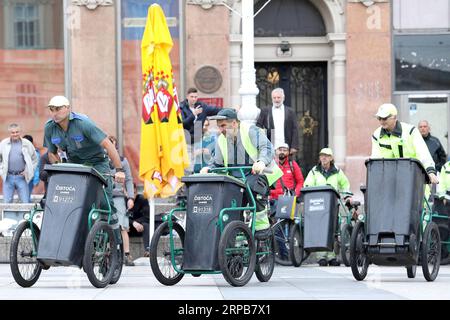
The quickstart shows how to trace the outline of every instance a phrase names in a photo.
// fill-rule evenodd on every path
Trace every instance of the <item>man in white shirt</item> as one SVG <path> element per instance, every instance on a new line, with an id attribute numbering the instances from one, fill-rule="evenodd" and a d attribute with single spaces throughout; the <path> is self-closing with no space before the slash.
<path id="1" fill-rule="evenodd" d="M 263 108 L 257 121 L 257 126 L 267 130 L 267 136 L 273 145 L 280 145 L 285 143 L 290 146 L 290 155 L 295 154 L 299 148 L 298 125 L 297 120 L 296 122 L 297 117 L 293 109 L 284 105 L 285 96 L 283 88 L 277 88 L 272 91 L 272 107 Z"/>

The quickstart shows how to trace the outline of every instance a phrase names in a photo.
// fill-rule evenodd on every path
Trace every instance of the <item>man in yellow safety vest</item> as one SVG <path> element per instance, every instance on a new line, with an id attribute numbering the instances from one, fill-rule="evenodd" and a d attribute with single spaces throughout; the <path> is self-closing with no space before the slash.
<path id="1" fill-rule="evenodd" d="M 274 150 L 271 143 L 261 129 L 253 125 L 242 123 L 238 120 L 237 113 L 234 109 L 228 108 L 224 108 L 216 115 L 208 118 L 212 120 L 216 120 L 220 131 L 216 144 L 214 157 L 208 166 L 202 168 L 200 173 L 207 173 L 210 168 L 221 167 L 252 166 L 252 174 L 246 177 L 256 201 L 256 215 L 255 228 L 257 232 L 268 229 L 270 225 L 267 214 L 268 210 L 267 203 L 267 199 L 269 192 L 269 186 L 273 184 L 282 176 L 282 172 L 276 164 L 274 160 Z M 264 172 L 267 167 L 269 169 Z"/>

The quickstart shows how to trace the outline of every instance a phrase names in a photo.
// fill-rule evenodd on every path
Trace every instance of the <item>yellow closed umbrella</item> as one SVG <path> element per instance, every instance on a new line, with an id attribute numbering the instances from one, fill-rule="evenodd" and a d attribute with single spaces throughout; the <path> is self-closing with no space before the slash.
<path id="1" fill-rule="evenodd" d="M 181 186 L 181 178 L 184 174 L 184 170 L 189 164 L 181 116 L 175 83 L 174 83 L 172 66 L 169 55 L 173 43 L 162 8 L 157 4 L 152 4 L 149 8 L 144 32 L 141 45 L 141 57 L 142 63 L 143 85 L 140 154 L 139 172 L 140 178 L 144 180 L 144 194 L 145 198 L 162 197 L 168 197 L 174 195 Z"/>

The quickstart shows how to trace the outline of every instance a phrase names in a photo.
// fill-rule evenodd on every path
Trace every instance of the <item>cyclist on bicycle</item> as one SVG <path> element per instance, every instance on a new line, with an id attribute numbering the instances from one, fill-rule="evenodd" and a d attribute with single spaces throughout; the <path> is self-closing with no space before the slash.
<path id="1" fill-rule="evenodd" d="M 250 126 L 239 121 L 235 110 L 230 108 L 223 108 L 216 116 L 208 117 L 212 120 L 217 120 L 217 124 L 221 133 L 218 138 L 216 144 L 214 157 L 209 165 L 201 169 L 200 173 L 207 173 L 210 168 L 219 167 L 226 167 L 247 166 L 252 165 L 252 174 L 248 176 L 247 180 L 255 198 L 256 206 L 256 214 L 255 229 L 262 235 L 262 231 L 270 228 L 267 212 L 267 199 L 269 192 L 269 187 L 282 176 L 282 172 L 278 167 L 273 159 L 274 155 L 273 146 L 262 130 L 255 126 Z M 273 173 L 262 173 L 267 166 Z"/>
<path id="2" fill-rule="evenodd" d="M 336 189 L 341 195 L 343 195 L 346 202 L 351 201 L 350 183 L 344 172 L 335 166 L 334 162 L 332 149 L 328 148 L 323 148 L 319 154 L 319 163 L 311 169 L 306 178 L 304 184 L 305 187 L 322 186 L 329 185 Z M 328 252 L 317 252 L 316 255 L 319 266 L 339 266 L 340 262 L 336 258 L 334 251 Z"/>

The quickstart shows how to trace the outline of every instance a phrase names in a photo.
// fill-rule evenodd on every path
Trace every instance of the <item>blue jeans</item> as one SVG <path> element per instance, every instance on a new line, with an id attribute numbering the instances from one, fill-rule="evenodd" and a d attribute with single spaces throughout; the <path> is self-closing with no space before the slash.
<path id="1" fill-rule="evenodd" d="M 8 174 L 6 180 L 4 181 L 3 188 L 4 203 L 11 203 L 13 200 L 14 191 L 17 189 L 18 194 L 20 199 L 20 202 L 25 203 L 29 203 L 29 187 L 26 181 L 24 176 L 20 175 L 12 175 Z"/>

